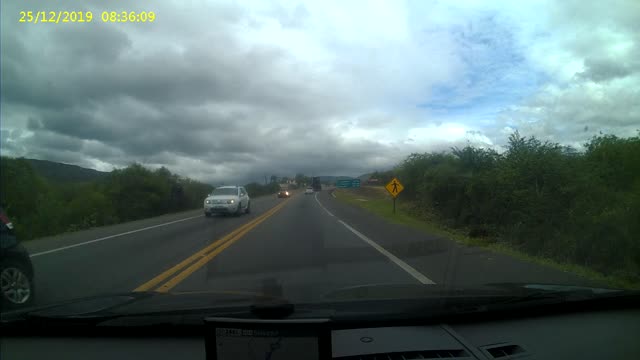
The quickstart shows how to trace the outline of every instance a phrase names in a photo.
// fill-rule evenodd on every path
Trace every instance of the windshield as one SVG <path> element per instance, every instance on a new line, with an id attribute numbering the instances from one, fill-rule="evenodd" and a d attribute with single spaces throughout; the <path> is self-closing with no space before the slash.
<path id="1" fill-rule="evenodd" d="M 212 194 L 213 196 L 222 195 L 238 195 L 238 189 L 236 188 L 218 188 L 214 190 Z"/>
<path id="2" fill-rule="evenodd" d="M 298 304 L 371 298 L 436 297 L 442 294 L 413 288 L 514 290 L 494 284 L 544 284 L 623 289 L 640 288 L 640 15 L 637 0 L 603 1 L 280 1 L 33 1 L 1 1 L 0 201 L 13 230 L 2 233 L 4 243 L 20 243 L 0 263 L 16 265 L 22 281 L 4 280 L 1 295 L 7 310 L 113 293 L 196 294 L 207 297 L 211 306 L 228 305 L 224 298 L 267 296 Z"/>

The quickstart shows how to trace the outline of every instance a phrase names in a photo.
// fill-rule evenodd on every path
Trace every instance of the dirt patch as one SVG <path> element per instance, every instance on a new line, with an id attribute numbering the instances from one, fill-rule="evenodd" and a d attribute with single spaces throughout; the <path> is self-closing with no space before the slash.
<path id="1" fill-rule="evenodd" d="M 390 196 L 384 187 L 380 186 L 381 187 L 373 186 L 364 186 L 359 188 L 354 188 L 340 189 L 340 191 L 344 191 L 354 195 L 361 199 L 384 199 Z"/>

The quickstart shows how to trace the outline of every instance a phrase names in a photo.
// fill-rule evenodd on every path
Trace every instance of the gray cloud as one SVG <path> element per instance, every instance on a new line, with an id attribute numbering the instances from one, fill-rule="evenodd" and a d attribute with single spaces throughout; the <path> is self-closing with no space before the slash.
<path id="1" fill-rule="evenodd" d="M 77 65 L 81 66 L 98 62 L 104 64 L 111 64 L 115 63 L 123 52 L 131 49 L 132 43 L 123 30 L 104 23 L 97 22 L 92 26 L 79 31 L 73 26 L 66 26 L 52 29 L 50 33 L 50 42 L 56 46 L 53 52 L 60 53 L 64 53 L 66 57 L 71 57 L 75 59 Z M 60 65 L 64 66 L 69 64 L 66 61 Z"/>
<path id="2" fill-rule="evenodd" d="M 3 74 L 2 95 L 3 117 L 18 107 L 29 118 L 23 126 L 34 134 L 25 139 L 16 139 L 7 149 L 17 154 L 87 165 L 92 161 L 75 154 L 83 151 L 86 156 L 119 166 L 134 161 L 171 166 L 178 171 L 184 170 L 175 157 L 200 158 L 203 166 L 225 166 L 242 172 L 225 175 L 237 179 L 254 177 L 253 173 L 307 171 L 332 171 L 320 150 L 329 143 L 338 146 L 339 141 L 323 131 L 322 120 L 350 108 L 349 100 L 339 85 L 328 78 L 318 85 L 316 74 L 296 65 L 280 46 L 253 46 L 244 49 L 232 33 L 206 33 L 194 39 L 182 38 L 179 51 L 164 43 L 156 49 L 136 54 L 138 32 L 127 33 L 113 24 L 96 23 L 78 32 L 77 24 L 52 28 L 45 33 L 30 34 L 8 31 L 3 33 Z M 293 157 L 308 157 L 318 151 L 319 161 L 310 166 L 308 161 L 294 161 Z M 221 171 L 211 170 L 203 179 L 214 181 Z M 304 12 L 299 6 L 289 16 L 288 24 L 292 26 L 291 18 Z M 28 37 L 37 35 L 40 41 L 36 44 L 28 42 Z M 44 51 L 47 66 L 35 55 Z M 339 170 L 353 172 L 354 168 L 348 165 Z M 235 22 L 245 20 L 237 12 Z M 192 32 L 188 26 L 178 32 Z M 340 156 L 333 156 L 331 161 L 340 160 Z"/>
<path id="3" fill-rule="evenodd" d="M 294 173 L 352 175 L 392 166 L 412 151 L 443 150 L 470 140 L 482 144 L 504 137 L 503 128 L 513 126 L 560 141 L 573 142 L 605 127 L 622 133 L 637 125 L 638 69 L 637 42 L 622 54 L 602 51 L 613 39 L 607 31 L 597 32 L 589 47 L 584 44 L 587 35 L 573 33 L 592 23 L 605 30 L 610 28 L 582 4 L 566 3 L 552 13 L 552 25 L 561 24 L 569 35 L 557 38 L 556 51 L 568 51 L 584 65 L 573 74 L 569 83 L 559 85 L 552 81 L 521 103 L 513 105 L 488 126 L 441 126 L 431 129 L 432 124 L 447 124 L 447 119 L 416 109 L 428 97 L 446 106 L 472 104 L 494 86 L 492 94 L 519 93 L 508 84 L 522 83 L 527 76 L 526 51 L 509 31 L 518 19 L 505 23 L 503 17 L 482 14 L 468 34 L 458 24 L 450 29 L 425 22 L 414 29 L 385 11 L 381 13 L 390 25 L 386 32 L 370 25 L 365 15 L 343 23 L 317 25 L 325 18 L 312 4 L 243 6 L 230 2 L 203 3 L 190 7 L 170 2 L 89 1 L 79 6 L 93 11 L 96 19 L 102 10 L 123 7 L 133 10 L 154 10 L 159 18 L 152 24 L 106 24 L 97 20 L 90 24 L 15 24 L 20 4 L 2 2 L 2 87 L 0 91 L 3 153 L 65 162 L 104 169 L 137 161 L 152 166 L 166 166 L 181 174 L 216 183 L 261 180 L 265 175 Z M 619 36 L 638 35 L 625 11 L 613 11 L 622 27 Z M 54 4 L 45 1 L 39 7 L 67 9 L 79 7 L 73 0 Z M 459 96 L 436 94 L 439 88 L 459 89 Z M 413 128 L 422 136 L 406 138 Z M 573 10 L 582 20 L 569 19 Z M 478 77 L 477 73 L 492 73 L 491 77 Z M 427 136 L 432 129 L 440 138 Z"/>
<path id="4" fill-rule="evenodd" d="M 600 82 L 614 79 L 627 77 L 640 69 L 640 67 L 633 66 L 628 63 L 621 63 L 611 59 L 594 58 L 585 59 L 585 71 L 579 74 L 580 76 L 595 82 Z"/>
<path id="5" fill-rule="evenodd" d="M 640 104 L 637 100 L 640 96 L 640 29 L 637 25 L 640 20 L 640 4 L 636 1 L 615 1 L 604 3 L 593 2 L 563 1 L 550 12 L 549 28 L 554 29 L 554 38 L 543 36 L 538 44 L 533 45 L 534 52 L 539 54 L 541 67 L 550 77 L 549 82 L 520 104 L 511 106 L 500 114 L 492 133 L 498 134 L 505 129 L 518 129 L 521 133 L 538 136 L 544 139 L 580 147 L 593 136 L 602 133 L 623 136 L 634 136 L 640 128 Z"/>

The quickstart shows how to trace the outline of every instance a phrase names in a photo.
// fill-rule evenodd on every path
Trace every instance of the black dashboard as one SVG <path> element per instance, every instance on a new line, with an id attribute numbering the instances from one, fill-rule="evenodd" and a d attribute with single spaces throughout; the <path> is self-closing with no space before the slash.
<path id="1" fill-rule="evenodd" d="M 640 309 L 608 309 L 600 311 L 561 313 L 546 315 L 524 313 L 517 317 L 461 321 L 432 323 L 420 325 L 357 327 L 329 329 L 331 358 L 347 360 L 364 359 L 517 359 L 640 359 Z M 130 332 L 105 336 L 90 335 L 84 336 L 42 336 L 8 335 L 4 330 L 0 342 L 0 354 L 2 359 L 129 359 L 204 359 L 212 358 L 205 345 L 208 329 L 202 326 L 202 333 L 180 333 L 180 327 L 167 328 L 162 336 L 146 336 L 143 331 L 130 336 Z M 317 355 L 308 347 L 292 357 L 275 352 L 266 356 L 260 352 L 244 358 L 277 359 L 312 359 Z"/>

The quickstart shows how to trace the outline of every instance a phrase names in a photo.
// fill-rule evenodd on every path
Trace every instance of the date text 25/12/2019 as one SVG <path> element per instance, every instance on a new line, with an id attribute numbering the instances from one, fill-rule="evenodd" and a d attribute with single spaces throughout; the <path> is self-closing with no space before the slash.
<path id="1" fill-rule="evenodd" d="M 156 19 L 156 13 L 152 11 L 101 11 L 99 18 L 95 16 L 93 12 L 89 11 L 48 11 L 43 10 L 39 11 L 20 11 L 18 22 L 25 23 L 50 23 L 54 24 L 65 23 L 89 23 L 95 21 L 118 23 L 153 23 Z"/>

